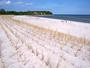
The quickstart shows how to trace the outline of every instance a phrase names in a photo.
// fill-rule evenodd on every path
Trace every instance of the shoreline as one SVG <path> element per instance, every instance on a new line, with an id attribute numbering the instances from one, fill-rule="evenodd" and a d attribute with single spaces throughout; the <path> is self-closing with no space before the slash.
<path id="1" fill-rule="evenodd" d="M 23 15 L 25 16 L 16 16 L 12 18 L 18 20 L 19 20 L 21 21 L 22 20 L 23 21 L 29 24 L 38 25 L 36 26 L 43 27 L 44 28 L 53 30 L 58 32 L 62 32 L 67 34 L 71 34 L 71 35 L 84 38 L 90 40 L 90 26 L 89 28 L 90 24 L 86 23 L 82 23 L 73 21 L 68 21 L 62 20 L 58 19 L 60 20 L 47 18 L 37 17 L 31 16 L 27 16 Z M 21 20 L 20 20 L 20 19 L 21 17 Z"/>
<path id="2" fill-rule="evenodd" d="M 74 21 L 84 23 L 90 23 L 90 15 L 63 15 L 55 14 L 57 15 L 47 16 L 40 16 L 44 18 L 55 19 L 59 19 L 63 20 Z M 86 20 L 86 18 L 87 18 L 87 19 Z"/>

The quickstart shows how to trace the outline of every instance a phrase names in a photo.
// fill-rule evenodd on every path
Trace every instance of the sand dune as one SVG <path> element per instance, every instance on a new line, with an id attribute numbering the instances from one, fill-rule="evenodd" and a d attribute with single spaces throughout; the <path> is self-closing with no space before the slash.
<path id="1" fill-rule="evenodd" d="M 63 20 L 59 20 L 43 18 L 38 17 L 24 16 L 9 16 L 3 15 L 5 16 L 0 16 L 0 68 L 89 68 L 90 66 L 90 28 L 90 24 L 83 24 L 75 22 L 76 23 L 69 21 L 67 23 Z"/>

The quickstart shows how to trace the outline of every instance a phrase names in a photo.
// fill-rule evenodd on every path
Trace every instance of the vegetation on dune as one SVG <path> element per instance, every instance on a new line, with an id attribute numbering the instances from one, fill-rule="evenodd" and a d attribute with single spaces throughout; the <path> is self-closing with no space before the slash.
<path id="1" fill-rule="evenodd" d="M 5 11 L 4 9 L 0 9 L 0 14 L 11 15 L 52 15 L 53 13 L 49 11 L 23 11 L 25 12 L 19 11 L 21 12 L 13 11 Z"/>

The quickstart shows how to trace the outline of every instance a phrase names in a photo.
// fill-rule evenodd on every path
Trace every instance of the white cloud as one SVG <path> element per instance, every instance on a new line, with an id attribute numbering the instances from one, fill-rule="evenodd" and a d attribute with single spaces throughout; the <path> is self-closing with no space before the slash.
<path id="1" fill-rule="evenodd" d="M 16 4 L 23 4 L 25 2 L 16 2 Z"/>
<path id="2" fill-rule="evenodd" d="M 11 1 L 6 1 L 6 4 L 11 4 Z"/>
<path id="3" fill-rule="evenodd" d="M 32 3 L 25 3 L 25 5 L 32 5 Z"/>
<path id="4" fill-rule="evenodd" d="M 10 5 L 11 3 L 11 1 L 9 0 L 7 1 L 0 1 L 0 5 Z"/>
<path id="5" fill-rule="evenodd" d="M 16 2 L 16 4 L 23 5 L 32 5 L 32 3 L 30 2 Z"/>
<path id="6" fill-rule="evenodd" d="M 16 2 L 12 2 L 9 0 L 7 1 L 2 1 L 1 0 L 0 5 L 32 5 L 32 3 L 30 2 L 24 2 L 20 1 Z"/>

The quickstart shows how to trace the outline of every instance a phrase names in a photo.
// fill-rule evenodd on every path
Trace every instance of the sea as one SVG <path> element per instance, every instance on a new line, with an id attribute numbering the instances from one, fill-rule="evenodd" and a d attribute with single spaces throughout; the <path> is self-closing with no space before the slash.
<path id="1" fill-rule="evenodd" d="M 68 15 L 60 14 L 57 14 L 53 15 L 41 16 L 40 17 L 50 18 L 57 19 L 67 20 L 71 21 L 75 21 L 85 23 L 90 23 L 90 15 Z"/>

